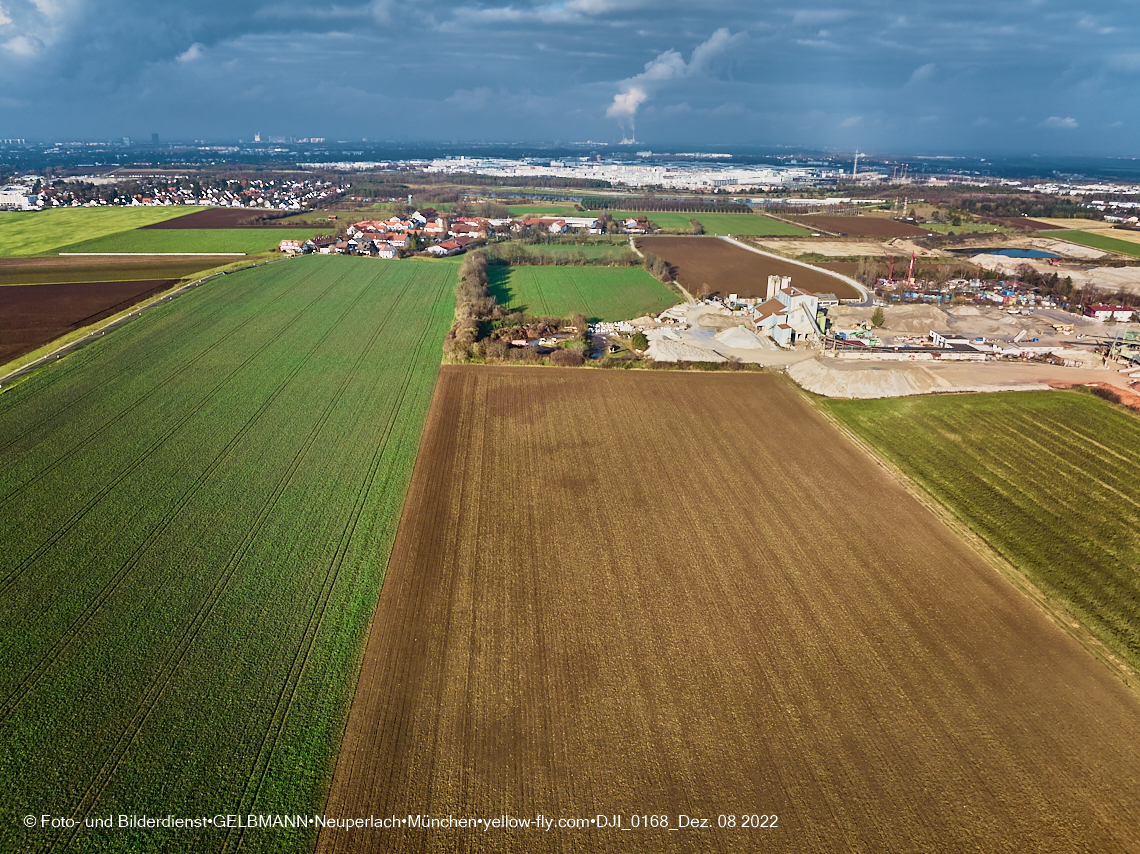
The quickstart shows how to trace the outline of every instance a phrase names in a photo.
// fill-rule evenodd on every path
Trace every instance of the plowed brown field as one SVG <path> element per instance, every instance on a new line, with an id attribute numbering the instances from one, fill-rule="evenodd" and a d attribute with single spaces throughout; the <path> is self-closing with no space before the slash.
<path id="1" fill-rule="evenodd" d="M 930 232 L 922 227 L 885 218 L 862 216 L 846 217 L 842 216 L 808 215 L 794 218 L 796 221 L 809 228 L 817 228 L 850 236 L 904 237 L 923 236 Z"/>
<path id="2" fill-rule="evenodd" d="M 0 286 L 15 284 L 52 284 L 154 279 L 177 279 L 226 263 L 225 259 L 179 256 L 164 257 L 160 259 L 148 256 L 129 257 L 123 256 L 48 256 L 50 257 L 0 258 Z"/>
<path id="3" fill-rule="evenodd" d="M 146 280 L 53 284 L 0 286 L 0 364 L 28 353 L 71 331 L 104 319 L 174 285 L 177 280 Z"/>
<path id="4" fill-rule="evenodd" d="M 225 208 L 210 208 L 158 223 L 144 226 L 145 229 L 228 229 L 246 226 L 262 228 L 275 226 L 273 222 L 249 223 L 255 217 L 265 215 L 265 211 Z"/>
<path id="5" fill-rule="evenodd" d="M 841 299 L 858 299 L 860 295 L 853 287 L 823 271 L 758 254 L 714 237 L 705 238 L 669 237 L 644 237 L 637 240 L 638 248 L 658 255 L 670 264 L 673 277 L 693 294 L 699 293 L 703 284 L 708 284 L 710 293 L 725 296 L 733 292 L 744 298 L 764 298 L 767 293 L 768 275 L 792 276 L 792 285 L 813 293 L 832 293 Z"/>
<path id="6" fill-rule="evenodd" d="M 878 465 L 774 375 L 667 374 L 446 366 L 440 376 L 325 812 L 330 817 L 582 818 L 665 814 L 675 829 L 680 814 L 711 820 L 707 829 L 409 830 L 322 830 L 319 852 L 522 851 L 1055 852 L 1140 850 L 1140 705 L 1135 696 Z M 779 815 L 777 829 L 739 829 L 742 814 Z M 734 815 L 737 829 L 717 829 L 720 815 Z"/>

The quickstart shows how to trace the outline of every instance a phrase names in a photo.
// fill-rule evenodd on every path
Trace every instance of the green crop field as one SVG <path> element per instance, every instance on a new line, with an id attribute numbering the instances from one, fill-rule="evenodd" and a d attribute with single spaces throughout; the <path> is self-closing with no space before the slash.
<path id="1" fill-rule="evenodd" d="M 571 204 L 513 204 L 507 206 L 507 210 L 511 212 L 512 217 L 520 218 L 533 217 L 550 217 L 555 214 L 559 217 L 585 217 L 589 215 L 580 211 Z"/>
<path id="2" fill-rule="evenodd" d="M 760 236 L 810 236 L 809 230 L 759 214 L 651 212 L 608 211 L 615 221 L 631 218 L 646 217 L 660 228 L 687 231 L 691 231 L 691 219 L 697 219 L 709 234 Z"/>
<path id="3" fill-rule="evenodd" d="M 553 258 L 579 256 L 590 259 L 609 258 L 619 258 L 625 253 L 632 251 L 627 240 L 622 237 L 611 243 L 585 245 L 565 243 L 543 244 L 521 244 L 522 248 L 531 256 L 549 256 Z M 488 255 L 500 255 L 497 249 L 505 253 L 508 247 L 513 248 L 514 244 L 499 245 L 493 244 L 487 250 Z"/>
<path id="4" fill-rule="evenodd" d="M 519 267 L 493 267 L 489 268 L 490 288 L 500 305 L 534 315 L 549 315 L 563 317 L 575 312 L 583 312 L 589 319 L 613 321 L 659 312 L 679 302 L 679 298 L 664 285 L 639 267 L 523 266 Z"/>
<path id="5" fill-rule="evenodd" d="M 236 229 L 154 229 L 129 231 L 55 248 L 52 253 L 232 253 L 259 254 L 277 249 L 282 239 L 303 240 L 314 236 L 318 232 L 311 228 L 240 228 Z"/>
<path id="6" fill-rule="evenodd" d="M 921 227 L 931 232 L 945 234 L 988 233 L 1007 233 L 1013 230 L 1007 227 L 978 222 L 971 223 L 964 222 L 957 226 L 944 223 L 922 223 Z"/>
<path id="7" fill-rule="evenodd" d="M 1084 392 L 1021 392 L 857 401 L 826 400 L 823 405 L 912 477 L 1048 594 L 1061 600 L 1112 649 L 1140 667 L 1140 463 L 1140 418 Z"/>
<path id="8" fill-rule="evenodd" d="M 1140 244 L 1101 235 L 1101 233 L 1075 230 L 1061 230 L 1057 231 L 1048 231 L 1047 236 L 1051 239 L 1056 239 L 1068 241 L 1089 247 L 1126 255 L 1134 257 L 1140 257 Z"/>
<path id="9" fill-rule="evenodd" d="M 197 207 L 79 207 L 53 209 L 37 212 L 22 212 L 0 213 L 0 257 L 18 257 L 50 253 L 61 246 L 131 230 L 203 210 Z"/>
<path id="10" fill-rule="evenodd" d="M 310 814 L 321 811 L 440 362 L 440 344 L 453 316 L 456 263 L 310 256 L 222 277 L 184 294 L 0 394 L 0 790 L 4 792 L 0 846 L 5 851 L 312 851 L 317 829 L 256 831 L 216 828 L 147 831 L 84 829 L 84 820 L 114 815 Z M 75 818 L 75 829 L 23 828 L 28 814 Z"/>

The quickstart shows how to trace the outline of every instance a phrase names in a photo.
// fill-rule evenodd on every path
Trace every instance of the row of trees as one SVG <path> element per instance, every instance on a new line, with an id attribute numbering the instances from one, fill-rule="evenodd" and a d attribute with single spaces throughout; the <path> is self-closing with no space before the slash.
<path id="1" fill-rule="evenodd" d="M 518 242 L 512 241 L 492 245 L 487 251 L 489 263 L 516 266 L 638 266 L 642 261 L 631 249 L 617 247 L 600 255 L 592 255 L 583 250 L 566 250 L 555 252 L 545 252 L 539 247 L 530 248 Z"/>
<path id="2" fill-rule="evenodd" d="M 643 251 L 645 270 L 662 282 L 667 283 L 672 281 L 672 273 L 670 265 L 661 257 L 649 251 Z"/>
<path id="3" fill-rule="evenodd" d="M 456 290 L 455 321 L 445 338 L 443 349 L 448 356 L 462 362 L 473 358 L 493 362 L 536 362 L 542 357 L 534 347 L 513 347 L 509 341 L 521 338 L 550 336 L 569 326 L 577 330 L 577 337 L 568 348 L 557 350 L 549 356 L 552 364 L 563 366 L 579 366 L 584 364 L 584 355 L 588 350 L 588 321 L 582 313 L 575 313 L 566 319 L 550 316 L 533 319 L 528 323 L 522 312 L 509 312 L 499 305 L 489 288 L 487 254 L 482 250 L 466 254 L 461 265 Z"/>
<path id="4" fill-rule="evenodd" d="M 583 210 L 592 211 L 617 210 L 640 212 L 734 213 L 749 214 L 753 212 L 750 206 L 731 202 L 717 203 L 648 198 L 610 197 L 595 197 L 589 196 L 583 198 L 580 206 Z"/>

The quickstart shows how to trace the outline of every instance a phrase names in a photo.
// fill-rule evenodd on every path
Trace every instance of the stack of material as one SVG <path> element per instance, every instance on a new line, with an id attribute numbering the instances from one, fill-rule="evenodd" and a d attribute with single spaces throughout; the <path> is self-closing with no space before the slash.
<path id="1" fill-rule="evenodd" d="M 761 338 L 755 333 L 742 326 L 738 326 L 718 332 L 714 337 L 727 347 L 737 349 L 762 349 L 764 344 Z"/>

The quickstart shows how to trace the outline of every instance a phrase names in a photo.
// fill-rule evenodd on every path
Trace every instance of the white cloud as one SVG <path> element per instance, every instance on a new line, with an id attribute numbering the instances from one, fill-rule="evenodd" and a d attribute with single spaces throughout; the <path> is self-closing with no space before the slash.
<path id="1" fill-rule="evenodd" d="M 1073 129 L 1079 126 L 1078 122 L 1073 117 L 1065 117 L 1051 116 L 1043 121 L 1040 126 L 1045 128 L 1064 129 Z"/>
<path id="2" fill-rule="evenodd" d="M 5 26 L 12 23 L 12 18 L 8 15 L 7 11 L 3 5 L 0 5 L 0 26 Z"/>
<path id="3" fill-rule="evenodd" d="M 549 3 L 532 9 L 517 9 L 512 6 L 494 7 L 478 9 L 462 8 L 455 10 L 456 17 L 460 18 L 490 22 L 503 21 L 513 22 L 534 21 L 545 23 L 573 23 L 586 22 L 594 17 L 618 11 L 630 11 L 646 4 L 645 0 L 568 0 L 568 2 Z M 381 0 L 386 3 L 390 0 Z"/>
<path id="4" fill-rule="evenodd" d="M 184 63 L 191 62 L 200 58 L 204 54 L 205 46 L 196 42 L 190 46 L 187 50 L 177 56 L 176 61 Z"/>
<path id="5" fill-rule="evenodd" d="M 840 127 L 845 128 L 853 127 L 862 121 L 862 116 L 852 116 L 845 119 L 840 123 Z"/>
<path id="6" fill-rule="evenodd" d="M 801 10 L 796 12 L 793 17 L 793 24 L 798 24 L 815 25 L 845 20 L 851 16 L 851 12 L 840 10 Z"/>
<path id="7" fill-rule="evenodd" d="M 631 119 L 635 116 L 640 105 L 648 98 L 648 94 L 641 88 L 635 86 L 631 86 L 614 96 L 613 102 L 606 111 L 606 117 L 615 118 L 620 121 Z"/>
<path id="8" fill-rule="evenodd" d="M 748 37 L 746 32 L 733 34 L 726 28 L 719 28 L 707 40 L 696 47 L 687 63 L 679 52 L 671 49 L 663 52 L 646 64 L 643 72 L 624 81 L 606 112 L 607 117 L 616 119 L 622 127 L 628 122 L 632 131 L 638 108 L 649 98 L 653 91 L 667 81 L 689 78 L 705 72 L 715 58 L 723 54 Z"/>
<path id="9" fill-rule="evenodd" d="M 9 40 L 0 45 L 4 50 L 21 57 L 32 57 L 38 55 L 44 47 L 44 43 L 37 37 L 30 35 L 20 35 Z"/>
<path id="10" fill-rule="evenodd" d="M 929 81 L 931 79 L 936 68 L 936 63 L 930 62 L 917 68 L 912 74 L 908 82 L 911 84 L 917 84 Z"/>

